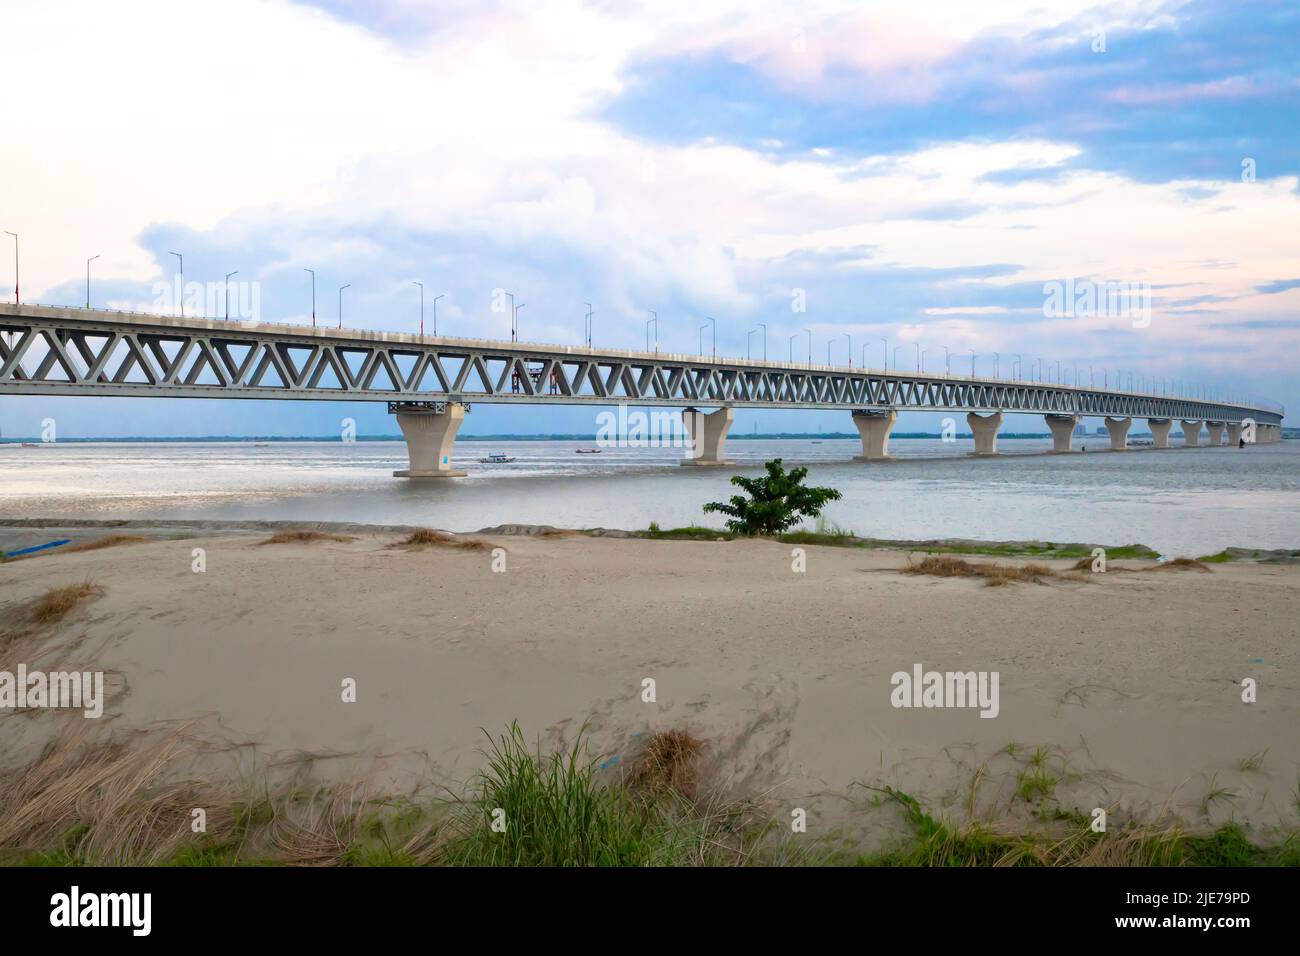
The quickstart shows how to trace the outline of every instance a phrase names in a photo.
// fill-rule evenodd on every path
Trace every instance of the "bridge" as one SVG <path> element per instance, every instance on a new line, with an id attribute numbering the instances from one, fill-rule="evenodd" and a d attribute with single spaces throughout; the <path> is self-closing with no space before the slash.
<path id="1" fill-rule="evenodd" d="M 890 434 L 899 410 L 966 411 L 977 455 L 994 455 L 1003 413 L 1042 413 L 1051 431 L 1054 453 L 1070 453 L 1075 426 L 1084 416 L 1104 419 L 1112 450 L 1125 450 L 1133 418 L 1147 419 L 1155 448 L 1168 448 L 1173 421 L 1182 420 L 1186 446 L 1197 446 L 1203 423 L 1212 444 L 1278 441 L 1283 409 L 1200 397 L 1033 381 L 650 352 L 196 318 L 34 305 L 0 304 L 0 394 L 312 400 L 387 402 L 407 442 L 411 469 L 394 473 L 406 477 L 454 477 L 450 449 L 471 402 L 682 407 L 692 455 L 682 464 L 725 465 L 725 441 L 736 407 L 844 410 L 850 413 L 862 439 L 862 461 L 887 460 Z"/>

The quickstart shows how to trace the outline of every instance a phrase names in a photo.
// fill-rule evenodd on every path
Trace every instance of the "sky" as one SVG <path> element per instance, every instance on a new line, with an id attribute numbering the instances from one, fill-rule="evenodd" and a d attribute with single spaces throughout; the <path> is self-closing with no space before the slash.
<path id="1" fill-rule="evenodd" d="M 152 310 L 183 253 L 187 282 L 255 282 L 263 320 L 310 322 L 312 268 L 320 322 L 337 323 L 340 285 L 347 327 L 415 331 L 419 321 L 419 280 L 437 303 L 440 333 L 509 338 L 509 314 L 492 310 L 494 289 L 515 292 L 522 340 L 580 344 L 587 302 L 593 303 L 596 345 L 643 348 L 651 309 L 663 351 L 697 352 L 706 315 L 716 319 L 719 354 L 759 354 L 796 358 L 835 361 L 913 369 L 991 372 L 1037 368 L 1195 382 L 1300 408 L 1300 3 L 1216 0 L 837 2 L 536 2 L 376 0 L 134 0 L 124 5 L 68 0 L 6 0 L 0 10 L 0 110 L 7 144 L 0 152 L 0 229 L 20 234 L 23 301 L 83 305 L 89 256 L 95 306 Z M 395 434 L 383 404 L 0 397 L 0 433 L 38 436 L 43 417 L 57 419 L 61 437 L 336 434 L 345 416 L 364 434 Z M 1146 284 L 1152 299 L 1147 317 L 1045 312 L 1046 287 L 1066 282 Z M 594 432 L 597 409 L 478 405 L 462 433 Z M 738 410 L 736 431 L 851 431 L 848 416 L 822 411 Z M 11 239 L 0 233 L 0 290 L 14 285 Z M 914 413 L 900 419 L 899 430 L 935 429 L 941 415 Z M 1015 415 L 1005 427 L 1043 432 L 1042 420 Z"/>

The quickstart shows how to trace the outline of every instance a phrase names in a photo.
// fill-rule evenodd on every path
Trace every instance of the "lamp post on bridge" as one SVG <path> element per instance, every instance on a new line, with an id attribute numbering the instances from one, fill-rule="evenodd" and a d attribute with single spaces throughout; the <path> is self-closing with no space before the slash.
<path id="1" fill-rule="evenodd" d="M 715 360 L 717 356 L 716 347 L 716 320 L 712 317 L 706 317 L 706 319 L 711 325 L 711 337 L 712 335 L 711 344 L 712 356 Z"/>
<path id="2" fill-rule="evenodd" d="M 789 336 L 789 361 L 793 364 L 793 345 L 794 339 L 798 337 L 798 333 L 795 333 Z"/>
<path id="3" fill-rule="evenodd" d="M 592 344 L 592 328 L 594 317 L 594 313 L 592 304 L 588 302 L 584 302 L 588 310 L 585 316 L 585 329 L 586 345 L 590 348 Z"/>
<path id="4" fill-rule="evenodd" d="M 887 338 L 882 338 L 881 340 L 884 345 L 885 350 L 884 359 L 884 371 L 888 373 L 889 361 L 889 350 Z"/>
<path id="5" fill-rule="evenodd" d="M 1012 374 L 1016 381 L 1020 381 L 1023 373 L 1022 358 L 1020 353 L 1008 353 L 1015 357 L 1015 361 L 1012 366 L 1013 370 Z"/>
<path id="6" fill-rule="evenodd" d="M 100 257 L 98 254 L 87 259 L 86 270 L 86 309 L 89 310 L 91 306 L 90 303 L 91 298 L 90 287 L 90 263 Z"/>
<path id="7" fill-rule="evenodd" d="M 812 340 L 813 342 L 812 331 L 809 329 L 804 329 L 808 337 L 808 365 L 812 366 Z"/>
<path id="8" fill-rule="evenodd" d="M 978 355 L 971 349 L 971 377 L 974 378 L 975 376 L 975 362 Z"/>
<path id="9" fill-rule="evenodd" d="M 315 328 L 316 324 L 315 291 L 315 281 L 316 275 L 314 270 L 306 268 L 303 269 L 311 274 L 312 309 L 311 313 L 312 327 Z"/>
<path id="10" fill-rule="evenodd" d="M 419 325 L 419 334 L 422 339 L 424 335 L 424 287 L 423 283 L 417 280 L 411 280 L 419 289 L 420 320 Z"/>
<path id="11" fill-rule="evenodd" d="M 945 375 L 950 375 L 950 350 L 946 345 L 944 346 L 945 356 Z"/>
<path id="12" fill-rule="evenodd" d="M 646 321 L 646 352 L 650 351 L 650 327 L 653 322 L 655 332 L 655 344 L 654 351 L 658 353 L 658 321 L 657 312 L 653 310 L 647 310 L 652 317 Z"/>
<path id="13" fill-rule="evenodd" d="M 226 274 L 224 278 L 223 290 L 224 302 L 224 308 L 225 320 L 229 322 L 229 279 L 238 274 L 238 270 L 233 272 Z"/>
<path id="14" fill-rule="evenodd" d="M 994 359 L 994 378 L 999 378 L 999 371 L 1000 353 L 996 352 L 993 353 Z"/>
<path id="15" fill-rule="evenodd" d="M 437 304 L 440 299 L 445 297 L 445 293 L 441 293 L 433 298 L 433 326 L 432 330 L 435 337 L 437 336 Z"/>
<path id="16" fill-rule="evenodd" d="M 350 287 L 351 284 L 346 284 L 338 288 L 338 327 L 341 331 L 342 325 L 342 302 L 343 298 L 342 294 L 345 289 Z"/>
<path id="17" fill-rule="evenodd" d="M 19 249 L 18 251 L 19 239 L 18 234 L 5 230 L 6 234 L 12 236 L 14 240 L 15 283 L 15 305 L 20 305 L 19 284 Z"/>
<path id="18" fill-rule="evenodd" d="M 179 280 L 178 297 L 180 317 L 184 319 L 184 287 L 183 258 L 182 254 L 175 252 L 169 252 L 169 254 L 178 257 L 178 274 Z"/>
<path id="19" fill-rule="evenodd" d="M 525 302 L 514 306 L 512 316 L 512 342 L 518 342 L 518 330 L 517 313 L 528 304 Z"/>

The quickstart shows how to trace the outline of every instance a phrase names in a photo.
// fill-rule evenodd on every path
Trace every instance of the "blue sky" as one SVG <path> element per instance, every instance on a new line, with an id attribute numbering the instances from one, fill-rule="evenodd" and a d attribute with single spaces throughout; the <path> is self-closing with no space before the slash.
<path id="1" fill-rule="evenodd" d="M 492 289 L 508 288 L 525 302 L 521 336 L 532 341 L 579 342 L 586 300 L 595 303 L 597 343 L 630 348 L 644 342 L 646 310 L 658 310 L 662 348 L 695 352 L 704 315 L 717 317 L 719 351 L 744 356 L 750 330 L 767 325 L 769 355 L 813 351 L 880 365 L 887 346 L 902 367 L 942 368 L 944 349 L 988 373 L 994 351 L 1007 371 L 1011 354 L 1245 389 L 1295 407 L 1300 322 L 1300 6 L 1285 2 L 929 3 L 516 4 L 254 0 L 174 5 L 142 0 L 130 14 L 17 0 L 0 10 L 0 34 L 29 38 L 7 57 L 0 104 L 14 148 L 0 154 L 0 228 L 22 234 L 25 299 L 65 304 L 85 300 L 85 259 L 94 254 L 95 304 L 148 309 L 183 250 L 188 281 L 217 282 L 230 270 L 259 285 L 262 318 L 306 322 L 314 268 L 320 321 L 337 322 L 337 288 L 345 283 L 345 325 L 412 330 L 418 321 L 417 278 L 439 303 L 439 329 L 451 334 L 508 335 L 508 317 L 490 311 Z M 393 431 L 381 406 L 283 403 L 39 400 L 0 398 L 0 430 L 35 435 L 41 417 L 57 417 L 63 435 L 333 434 L 349 413 L 364 433 Z M 1043 284 L 1069 277 L 1151 283 L 1155 303 L 1149 327 L 1105 317 L 1046 318 Z M 465 432 L 594 431 L 594 409 L 477 407 Z M 740 412 L 738 430 L 849 429 L 826 412 Z M 50 72 L 41 55 L 55 44 L 78 69 Z M 0 245 L 0 287 L 13 281 L 8 247 Z M 901 428 L 933 427 L 938 416 L 914 415 Z"/>

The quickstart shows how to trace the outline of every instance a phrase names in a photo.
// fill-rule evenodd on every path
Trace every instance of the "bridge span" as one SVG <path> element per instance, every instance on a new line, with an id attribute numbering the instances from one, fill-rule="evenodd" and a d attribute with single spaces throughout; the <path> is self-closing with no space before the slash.
<path id="1" fill-rule="evenodd" d="M 725 442 L 735 407 L 828 409 L 848 411 L 862 438 L 862 461 L 887 460 L 889 437 L 899 410 L 966 412 L 977 455 L 995 455 L 997 434 L 1004 413 L 1042 413 L 1053 435 L 1053 452 L 1069 453 L 1076 424 L 1085 416 L 1104 419 L 1112 450 L 1125 450 L 1132 419 L 1147 419 L 1155 448 L 1168 448 L 1173 421 L 1182 420 L 1186 446 L 1196 446 L 1204 423 L 1212 444 L 1278 441 L 1283 414 L 1279 408 L 1187 396 L 1034 381 L 744 359 L 247 322 L 32 305 L 0 304 L 0 394 L 366 401 L 386 401 L 407 442 L 411 468 L 394 474 L 407 477 L 454 477 L 450 449 L 471 402 L 682 407 L 692 446 L 686 464 L 725 464 Z"/>

